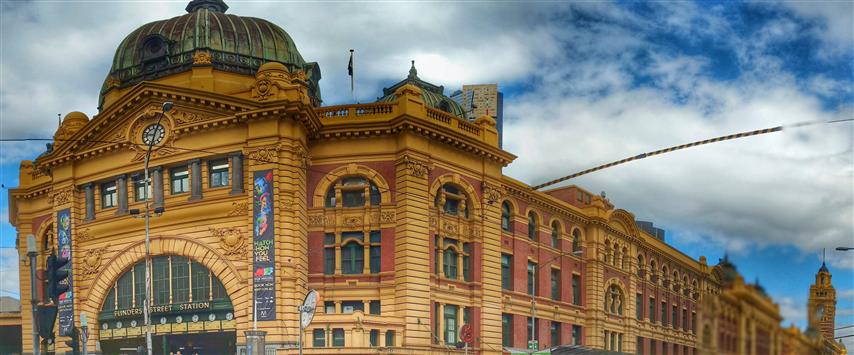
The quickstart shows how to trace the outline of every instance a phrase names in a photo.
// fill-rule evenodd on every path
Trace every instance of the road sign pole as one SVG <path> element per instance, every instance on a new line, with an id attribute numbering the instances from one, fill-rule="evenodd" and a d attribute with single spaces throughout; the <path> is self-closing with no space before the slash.
<path id="1" fill-rule="evenodd" d="M 31 234 L 27 236 L 27 254 L 29 258 L 30 274 L 30 290 L 32 314 L 32 322 L 35 326 L 38 317 L 37 312 L 37 291 L 36 287 L 37 283 L 37 273 L 36 271 L 37 255 L 35 236 Z M 33 354 L 40 355 L 40 348 L 39 350 L 40 341 L 38 331 L 38 327 L 34 326 L 32 328 L 32 333 L 34 350 Z"/>

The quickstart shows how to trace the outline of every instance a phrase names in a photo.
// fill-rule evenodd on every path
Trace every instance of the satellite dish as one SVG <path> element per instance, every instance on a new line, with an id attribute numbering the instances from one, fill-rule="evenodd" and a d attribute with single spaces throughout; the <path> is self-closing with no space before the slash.
<path id="1" fill-rule="evenodd" d="M 317 304 L 318 293 L 313 289 L 308 292 L 302 305 L 299 310 L 300 310 L 300 319 L 302 328 L 307 328 L 311 322 L 315 313 L 316 304 Z"/>

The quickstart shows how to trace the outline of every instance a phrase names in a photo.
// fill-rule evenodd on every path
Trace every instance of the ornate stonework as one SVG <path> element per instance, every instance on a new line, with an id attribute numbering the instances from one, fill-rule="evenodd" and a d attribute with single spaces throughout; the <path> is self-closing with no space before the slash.
<path id="1" fill-rule="evenodd" d="M 63 205 L 71 202 L 71 200 L 73 197 L 74 188 L 71 186 L 70 186 L 56 190 L 52 190 L 50 193 L 50 201 L 54 207 Z"/>
<path id="2" fill-rule="evenodd" d="M 211 119 L 211 117 L 203 115 L 196 113 L 183 111 L 179 111 L 173 114 L 176 124 L 181 125 L 194 123 L 206 121 Z"/>
<path id="3" fill-rule="evenodd" d="M 247 157 L 255 163 L 270 163 L 278 161 L 278 152 L 280 151 L 280 147 L 276 145 L 267 146 L 254 148 L 248 152 Z"/>
<path id="4" fill-rule="evenodd" d="M 430 170 L 430 169 L 425 162 L 423 162 L 411 159 L 407 156 L 405 156 L 404 161 L 406 164 L 409 174 L 415 177 L 422 178 L 427 176 Z"/>
<path id="5" fill-rule="evenodd" d="M 353 216 L 349 216 L 344 218 L 344 220 L 343 225 L 348 228 L 358 227 L 363 225 L 363 220 L 361 217 Z"/>
<path id="6" fill-rule="evenodd" d="M 507 194 L 506 190 L 501 186 L 491 184 L 484 182 L 482 184 L 482 189 L 484 198 L 489 204 L 493 204 L 498 202 L 502 200 Z"/>
<path id="7" fill-rule="evenodd" d="M 76 232 L 76 240 L 81 242 L 88 241 L 94 239 L 94 235 L 92 235 L 90 231 L 87 227 L 86 229 L 81 229 Z"/>
<path id="8" fill-rule="evenodd" d="M 102 262 L 102 254 L 108 249 L 110 245 L 109 244 L 102 248 L 92 248 L 84 251 L 81 265 L 82 271 L 84 275 L 89 275 L 94 274 L 98 272 Z"/>
<path id="9" fill-rule="evenodd" d="M 210 53 L 206 51 L 199 50 L 194 53 L 193 58 L 193 64 L 196 65 L 206 65 L 211 64 L 211 57 Z"/>
<path id="10" fill-rule="evenodd" d="M 227 216 L 246 216 L 248 212 L 249 205 L 248 201 L 236 201 L 232 203 L 232 208 L 227 214 Z"/>
<path id="11" fill-rule="evenodd" d="M 223 250 L 225 255 L 241 255 L 245 254 L 246 248 L 246 242 L 242 232 L 239 228 L 234 227 L 228 228 L 220 228 L 210 227 L 209 230 L 213 236 L 218 238 L 220 246 Z"/>

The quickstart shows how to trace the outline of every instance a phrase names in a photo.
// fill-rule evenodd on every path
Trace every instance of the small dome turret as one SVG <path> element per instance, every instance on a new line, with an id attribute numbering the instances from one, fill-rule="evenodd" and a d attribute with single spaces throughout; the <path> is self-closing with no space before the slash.
<path id="1" fill-rule="evenodd" d="M 408 84 L 413 85 L 421 89 L 421 94 L 425 104 L 429 107 L 447 112 L 461 118 L 465 118 L 466 112 L 460 104 L 449 97 L 444 95 L 444 87 L 435 85 L 422 80 L 418 76 L 413 59 L 407 78 L 399 82 L 388 88 L 383 89 L 383 96 L 377 99 L 377 102 L 393 102 L 397 100 L 397 95 L 394 93 L 401 87 Z"/>

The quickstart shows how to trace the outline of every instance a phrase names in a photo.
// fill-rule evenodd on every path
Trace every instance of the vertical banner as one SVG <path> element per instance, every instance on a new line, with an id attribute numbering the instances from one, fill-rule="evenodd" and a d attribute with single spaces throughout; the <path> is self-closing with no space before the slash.
<path id="1" fill-rule="evenodd" d="M 57 212 L 57 224 L 58 228 L 57 232 L 58 240 L 58 258 L 68 260 L 66 264 L 59 269 L 68 273 L 67 279 L 60 281 L 60 285 L 68 285 L 68 291 L 59 296 L 57 308 L 58 312 L 59 326 L 59 336 L 66 336 L 70 334 L 74 325 L 74 321 L 72 276 L 71 231 L 71 226 L 70 209 L 66 209 Z"/>
<path id="2" fill-rule="evenodd" d="M 253 271 L 253 292 L 255 304 L 255 315 L 259 321 L 276 320 L 275 305 L 275 280 L 274 225 L 274 206 L 272 181 L 273 175 L 272 170 L 254 172 L 253 178 L 254 182 L 253 207 Z"/>

